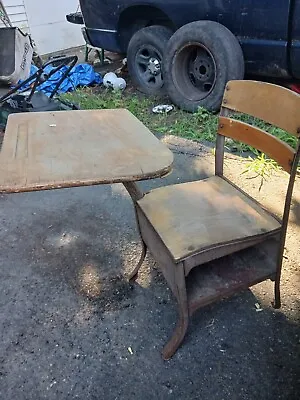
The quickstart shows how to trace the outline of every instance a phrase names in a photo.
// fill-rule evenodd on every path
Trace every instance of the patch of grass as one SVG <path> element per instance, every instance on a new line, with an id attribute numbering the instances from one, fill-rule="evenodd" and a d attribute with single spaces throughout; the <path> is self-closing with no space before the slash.
<path id="1" fill-rule="evenodd" d="M 124 93 L 107 90 L 102 90 L 98 93 L 94 93 L 91 89 L 83 89 L 64 95 L 63 98 L 79 105 L 81 109 L 97 109 L 126 108 L 131 112 L 139 119 L 153 132 L 164 134 L 170 134 L 194 140 L 214 142 L 216 136 L 218 117 L 204 109 L 200 109 L 196 114 L 190 114 L 181 110 L 176 109 L 168 114 L 156 114 L 152 113 L 152 107 L 162 103 L 162 99 L 124 92 Z"/>

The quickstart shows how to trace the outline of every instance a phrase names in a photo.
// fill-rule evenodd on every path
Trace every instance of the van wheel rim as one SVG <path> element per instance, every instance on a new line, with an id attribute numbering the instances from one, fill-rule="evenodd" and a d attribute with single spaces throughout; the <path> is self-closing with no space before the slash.
<path id="1" fill-rule="evenodd" d="M 213 55 L 206 47 L 201 44 L 196 42 L 197 43 L 190 43 L 178 50 L 173 61 L 172 79 L 177 88 L 182 94 L 186 98 L 192 101 L 200 101 L 206 98 L 212 91 L 216 83 L 216 64 Z"/>
<path id="2" fill-rule="evenodd" d="M 149 44 L 148 46 L 144 46 L 140 48 L 136 55 L 135 59 L 137 68 L 137 72 L 139 77 L 143 84 L 149 87 L 155 88 L 160 88 L 163 86 L 162 65 L 162 56 L 158 50 Z"/>

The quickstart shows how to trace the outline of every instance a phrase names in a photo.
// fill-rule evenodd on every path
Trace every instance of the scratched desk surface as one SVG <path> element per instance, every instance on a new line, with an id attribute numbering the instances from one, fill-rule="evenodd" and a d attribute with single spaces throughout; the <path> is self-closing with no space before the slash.
<path id="1" fill-rule="evenodd" d="M 170 171 L 173 160 L 173 155 L 144 125 L 127 110 L 120 109 L 116 110 L 101 110 L 12 114 L 9 118 L 0 156 L 0 192 L 18 192 L 99 184 L 134 181 L 158 177 L 164 175 Z"/>

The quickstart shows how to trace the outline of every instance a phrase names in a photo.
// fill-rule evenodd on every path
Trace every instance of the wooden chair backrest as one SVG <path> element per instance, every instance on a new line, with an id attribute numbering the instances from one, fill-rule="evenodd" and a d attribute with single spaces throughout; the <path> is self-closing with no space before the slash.
<path id="1" fill-rule="evenodd" d="M 260 119 L 270 124 L 280 128 L 299 139 L 300 137 L 300 95 L 280 86 L 267 83 L 252 81 L 232 81 L 227 84 L 224 95 L 219 121 L 216 155 L 216 175 L 223 175 L 224 141 L 225 136 L 249 145 L 261 151 L 273 159 L 287 172 L 291 173 L 296 156 L 296 152 L 293 148 L 276 137 L 260 129 L 246 123 L 228 117 L 229 113 L 236 112 L 246 114 Z"/>
<path id="2" fill-rule="evenodd" d="M 216 147 L 215 172 L 217 176 L 223 176 L 224 152 L 225 136 L 249 145 L 263 152 L 278 163 L 282 168 L 290 174 L 290 179 L 287 192 L 283 221 L 286 230 L 288 217 L 294 184 L 300 157 L 300 95 L 293 92 L 283 87 L 267 83 L 252 81 L 229 81 L 226 87 L 224 95 L 220 114 Z M 234 112 L 246 114 L 260 119 L 285 131 L 299 139 L 295 150 L 293 148 L 276 137 L 260 129 L 246 123 L 230 118 L 229 115 Z"/>

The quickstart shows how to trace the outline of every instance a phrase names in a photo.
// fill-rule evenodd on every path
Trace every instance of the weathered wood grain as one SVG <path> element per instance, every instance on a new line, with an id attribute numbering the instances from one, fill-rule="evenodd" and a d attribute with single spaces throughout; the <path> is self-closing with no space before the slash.
<path id="1" fill-rule="evenodd" d="M 237 81 L 229 81 L 225 90 L 222 106 L 233 111 L 237 111 L 243 113 L 259 118 L 286 131 L 295 136 L 300 137 L 300 95 L 284 87 L 263 82 L 249 81 Z M 288 109 L 288 113 L 283 111 Z"/>
<path id="2" fill-rule="evenodd" d="M 230 243 L 242 242 L 254 237 L 263 236 L 270 232 L 277 232 L 281 226 L 279 222 L 256 202 L 248 197 L 222 178 L 215 176 L 204 180 L 169 186 L 153 190 L 137 202 L 139 206 L 149 221 L 154 227 L 161 239 L 172 255 L 176 262 L 184 259 L 199 252 Z"/>
<path id="3" fill-rule="evenodd" d="M 117 110 L 100 110 L 13 114 L 9 117 L 0 158 L 0 192 L 16 192 L 89 185 L 122 182 L 127 182 L 153 178 L 167 174 L 171 170 L 173 156 L 169 149 L 156 138 L 143 124 L 128 111 L 121 109 Z"/>

